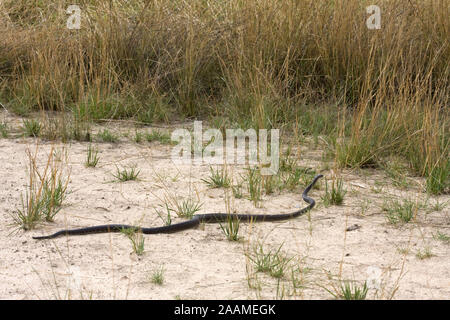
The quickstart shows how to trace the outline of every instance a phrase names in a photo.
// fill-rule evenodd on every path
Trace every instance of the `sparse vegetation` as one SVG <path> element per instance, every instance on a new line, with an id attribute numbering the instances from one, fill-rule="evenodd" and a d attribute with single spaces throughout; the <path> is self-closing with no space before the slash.
<path id="1" fill-rule="evenodd" d="M 107 129 L 103 129 L 102 131 L 98 133 L 98 137 L 104 142 L 114 143 L 118 141 L 118 137 L 112 133 Z"/>
<path id="2" fill-rule="evenodd" d="M 0 136 L 3 138 L 7 138 L 8 136 L 8 126 L 6 122 L 4 121 L 2 122 L 0 122 Z"/>
<path id="3" fill-rule="evenodd" d="M 98 163 L 99 159 L 98 153 L 98 149 L 94 148 L 90 143 L 87 150 L 87 156 L 85 164 L 86 167 L 96 167 Z"/>
<path id="4" fill-rule="evenodd" d="M 184 199 L 180 202 L 179 200 L 175 202 L 175 208 L 171 209 L 174 210 L 178 216 L 183 217 L 192 218 L 194 214 L 200 210 L 202 206 L 202 205 L 199 201 L 195 200 L 192 198 L 186 198 L 188 199 Z"/>
<path id="5" fill-rule="evenodd" d="M 237 199 L 241 199 L 243 197 L 242 188 L 242 182 L 234 185 L 232 187 L 233 196 Z"/>
<path id="6" fill-rule="evenodd" d="M 267 273 L 271 276 L 275 278 L 281 278 L 285 276 L 288 265 L 292 258 L 288 257 L 286 254 L 281 251 L 283 244 L 280 245 L 276 250 L 270 249 L 268 251 L 264 248 L 263 243 L 259 243 L 253 247 L 253 252 L 247 254 L 248 259 L 253 262 L 254 265 L 257 272 Z"/>
<path id="7" fill-rule="evenodd" d="M 242 177 L 247 183 L 247 188 L 249 196 L 249 198 L 253 203 L 255 207 L 259 205 L 258 204 L 261 199 L 262 180 L 260 172 L 261 171 L 257 168 L 246 168 L 246 175 Z"/>
<path id="8" fill-rule="evenodd" d="M 386 212 L 386 217 L 390 224 L 407 223 L 411 221 L 417 214 L 419 209 L 423 208 L 422 204 L 405 198 L 402 202 L 395 200 L 386 201 L 381 208 Z"/>
<path id="9" fill-rule="evenodd" d="M 61 161 L 55 160 L 53 149 L 48 157 L 46 165 L 43 172 L 39 172 L 36 160 L 37 152 L 33 155 L 27 149 L 28 163 L 28 184 L 25 193 L 25 200 L 22 193 L 21 200 L 22 203 L 21 208 L 16 208 L 13 214 L 13 220 L 15 224 L 21 227 L 25 230 L 33 229 L 36 225 L 44 221 L 53 221 L 56 214 L 60 211 L 66 192 L 70 174 L 65 172 Z"/>
<path id="10" fill-rule="evenodd" d="M 165 223 L 163 224 L 167 226 L 172 224 L 171 213 L 172 210 L 173 212 L 173 209 L 170 209 L 168 204 L 167 202 L 163 205 L 165 205 L 166 214 L 164 215 L 161 211 L 157 210 L 155 210 L 160 219 Z"/>
<path id="11" fill-rule="evenodd" d="M 434 239 L 441 241 L 445 243 L 450 243 L 450 236 L 446 234 L 442 233 L 439 231 L 438 231 L 433 235 Z"/>
<path id="12" fill-rule="evenodd" d="M 145 135 L 145 139 L 149 142 L 157 141 L 161 143 L 162 144 L 170 144 L 172 143 L 171 136 L 158 130 L 153 130 L 149 133 L 146 133 Z"/>
<path id="13" fill-rule="evenodd" d="M 348 281 L 341 281 L 340 285 L 332 290 L 326 289 L 329 293 L 337 299 L 350 300 L 365 300 L 369 289 L 366 282 L 362 285 Z"/>
<path id="14" fill-rule="evenodd" d="M 123 229 L 121 232 L 128 237 L 132 244 L 132 248 L 134 253 L 136 253 L 136 255 L 141 256 L 144 252 L 145 239 L 142 233 L 139 228 L 136 229 L 130 228 L 126 229 Z"/>
<path id="15" fill-rule="evenodd" d="M 136 130 L 135 132 L 134 141 L 137 143 L 141 143 L 143 139 L 143 134 L 140 132 Z"/>
<path id="16" fill-rule="evenodd" d="M 132 181 L 138 180 L 138 177 L 140 173 L 140 170 L 138 170 L 134 167 L 120 169 L 116 166 L 116 173 L 113 173 L 113 175 L 116 180 L 117 181 L 121 182 Z"/>
<path id="17" fill-rule="evenodd" d="M 151 275 L 151 282 L 158 285 L 162 285 L 164 282 L 164 273 L 165 271 L 163 267 L 161 267 L 159 268 L 154 270 Z"/>
<path id="18" fill-rule="evenodd" d="M 336 205 L 340 205 L 343 203 L 344 197 L 346 193 L 347 192 L 343 186 L 343 182 L 342 178 L 334 178 L 331 184 L 331 189 L 329 189 L 328 184 L 328 182 L 325 183 L 326 191 L 325 189 L 325 194 L 326 195 L 322 196 L 322 200 L 325 206 Z"/>
<path id="19" fill-rule="evenodd" d="M 39 121 L 35 119 L 24 119 L 23 121 L 23 125 L 22 129 L 24 133 L 25 136 L 30 137 L 38 137 L 41 131 L 42 127 Z"/>
<path id="20" fill-rule="evenodd" d="M 431 256 L 435 256 L 434 255 L 429 247 L 425 247 L 424 249 L 419 249 L 416 254 L 416 257 L 421 260 L 427 259 L 433 257 Z"/>
<path id="21" fill-rule="evenodd" d="M 211 166 L 210 169 L 210 176 L 206 179 L 200 179 L 204 182 L 210 187 L 213 188 L 229 188 L 231 184 L 231 181 L 229 177 L 225 168 L 221 168 L 220 172 L 218 167 L 215 171 Z"/>
<path id="22" fill-rule="evenodd" d="M 450 160 L 447 159 L 440 162 L 445 163 L 442 165 L 438 165 L 432 168 L 429 173 L 426 180 L 426 190 L 428 193 L 436 195 L 450 192 Z"/>
<path id="23" fill-rule="evenodd" d="M 229 241 L 235 241 L 239 240 L 239 235 L 238 237 L 239 232 L 240 220 L 237 218 L 233 217 L 230 215 L 227 220 L 225 227 L 221 222 L 220 226 L 222 231 L 225 235 Z"/>

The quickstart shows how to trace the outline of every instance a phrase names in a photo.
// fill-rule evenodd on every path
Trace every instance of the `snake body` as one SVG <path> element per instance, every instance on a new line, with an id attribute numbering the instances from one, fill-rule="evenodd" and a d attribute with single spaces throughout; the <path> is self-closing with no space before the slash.
<path id="1" fill-rule="evenodd" d="M 144 234 L 172 233 L 196 227 L 201 223 L 207 223 L 224 222 L 231 218 L 246 222 L 251 222 L 274 221 L 284 220 L 300 216 L 312 209 L 315 205 L 314 199 L 308 197 L 308 193 L 316 183 L 324 175 L 318 174 L 313 180 L 305 189 L 302 194 L 303 200 L 308 203 L 308 206 L 292 213 L 280 214 L 273 214 L 269 215 L 263 214 L 238 214 L 216 213 L 199 214 L 194 215 L 192 219 L 182 222 L 165 226 L 147 228 L 143 228 L 122 224 L 115 224 L 101 225 L 75 229 L 61 230 L 53 234 L 45 236 L 37 236 L 32 238 L 40 240 L 56 238 L 60 236 L 79 235 L 115 232 L 120 232 L 129 229 L 138 230 Z"/>

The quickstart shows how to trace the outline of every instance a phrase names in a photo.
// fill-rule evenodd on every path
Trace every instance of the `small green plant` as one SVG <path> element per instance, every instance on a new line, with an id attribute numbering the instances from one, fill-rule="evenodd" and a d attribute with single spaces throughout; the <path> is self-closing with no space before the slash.
<path id="1" fill-rule="evenodd" d="M 164 268 L 162 267 L 159 268 L 154 270 L 153 271 L 151 275 L 151 282 L 158 285 L 162 285 L 164 281 Z"/>
<path id="2" fill-rule="evenodd" d="M 376 139 L 373 137 L 366 137 L 363 132 L 360 135 L 361 137 L 352 136 L 350 140 L 343 140 L 339 143 L 336 144 L 335 149 L 337 164 L 342 168 L 348 167 L 353 168 L 357 168 L 378 167 L 378 161 L 376 155 L 373 150 L 377 149 L 376 148 Z"/>
<path id="3" fill-rule="evenodd" d="M 158 130 L 153 130 L 149 133 L 146 133 L 145 135 L 145 139 L 149 142 L 157 141 L 161 143 L 162 144 L 172 144 L 171 136 Z"/>
<path id="4" fill-rule="evenodd" d="M 211 166 L 210 168 L 210 172 L 211 172 L 210 176 L 206 179 L 200 179 L 204 182 L 210 187 L 213 188 L 229 188 L 231 184 L 231 181 L 225 169 L 223 168 L 219 171 L 218 167 L 215 171 Z"/>
<path id="5" fill-rule="evenodd" d="M 135 132 L 134 141 L 137 143 L 141 143 L 143 138 L 143 134 L 140 132 L 136 130 Z"/>
<path id="6" fill-rule="evenodd" d="M 382 166 L 386 173 L 390 178 L 392 182 L 393 185 L 397 187 L 402 189 L 406 189 L 409 187 L 410 183 L 407 178 L 406 175 L 407 169 L 405 165 L 404 165 L 396 159 L 392 159 L 391 161 L 387 163 Z"/>
<path id="7" fill-rule="evenodd" d="M 244 181 L 247 181 L 247 186 L 249 195 L 249 199 L 253 202 L 255 207 L 259 205 L 258 204 L 261 199 L 262 180 L 261 176 L 260 171 L 259 169 L 255 167 L 256 168 L 247 168 L 246 171 L 246 176 L 243 177 Z"/>
<path id="8" fill-rule="evenodd" d="M 353 284 L 347 281 L 343 281 L 345 282 L 341 283 L 340 290 L 340 295 L 336 297 L 341 299 L 348 300 L 365 300 L 366 296 L 367 296 L 368 290 L 367 283 L 365 282 L 361 287 L 357 284 L 353 283 Z"/>
<path id="9" fill-rule="evenodd" d="M 23 195 L 21 200 L 22 206 L 21 210 L 17 207 L 13 215 L 13 219 L 15 224 L 19 226 L 25 230 L 29 230 L 33 229 L 36 225 L 42 221 L 44 204 L 40 196 L 32 186 L 26 192 L 26 197 L 24 202 Z"/>
<path id="10" fill-rule="evenodd" d="M 96 167 L 98 163 L 99 159 L 98 153 L 98 149 L 97 148 L 93 148 L 92 145 L 89 145 L 87 151 L 87 156 L 85 164 L 86 167 Z"/>
<path id="11" fill-rule="evenodd" d="M 450 160 L 448 160 L 442 165 L 433 167 L 428 175 L 426 179 L 426 191 L 430 194 L 436 195 L 446 193 L 450 190 Z"/>
<path id="12" fill-rule="evenodd" d="M 386 217 L 389 223 L 393 224 L 397 224 L 401 222 L 403 223 L 407 223 L 412 220 L 417 212 L 422 206 L 408 199 L 404 199 L 402 203 L 397 200 L 393 200 L 385 202 L 382 207 L 382 210 L 386 212 Z"/>
<path id="13" fill-rule="evenodd" d="M 140 170 L 137 170 L 135 167 L 127 168 L 122 169 L 122 170 L 117 167 L 116 166 L 116 171 L 115 175 L 113 172 L 113 176 L 117 179 L 116 180 L 120 182 L 133 181 L 138 180 L 138 177 L 140 173 Z"/>
<path id="14" fill-rule="evenodd" d="M 223 232 L 229 241 L 235 241 L 239 240 L 239 236 L 238 235 L 239 231 L 240 221 L 237 217 L 233 217 L 231 214 L 227 219 L 227 223 L 224 227 L 220 222 L 220 226 Z"/>
<path id="15" fill-rule="evenodd" d="M 297 166 L 297 160 L 296 158 L 292 156 L 292 151 L 290 145 L 282 158 L 281 156 L 280 163 L 280 171 L 285 172 L 294 171 Z"/>
<path id="16" fill-rule="evenodd" d="M 165 205 L 166 213 L 165 217 L 163 213 L 158 210 L 155 210 L 158 215 L 160 218 L 164 223 L 164 225 L 168 226 L 171 225 L 172 221 L 171 216 L 171 211 L 173 211 L 174 210 L 170 209 L 168 204 L 166 201 Z"/>
<path id="17" fill-rule="evenodd" d="M 433 211 L 441 211 L 447 206 L 448 202 L 449 201 L 445 202 L 440 202 L 439 200 L 435 200 L 437 201 L 429 208 Z"/>
<path id="18" fill-rule="evenodd" d="M 38 137 L 41 131 L 42 127 L 38 120 L 32 119 L 30 120 L 26 119 L 24 120 L 23 121 L 23 125 L 22 129 L 24 133 L 25 136 L 30 137 Z"/>
<path id="19" fill-rule="evenodd" d="M 361 215 L 365 215 L 369 209 L 371 204 L 371 200 L 367 199 L 366 199 L 359 201 L 359 205 L 361 210 Z"/>
<path id="20" fill-rule="evenodd" d="M 347 191 L 345 190 L 343 186 L 343 182 L 341 178 L 337 178 L 333 180 L 331 185 L 331 189 L 329 189 L 327 180 L 325 183 L 325 195 L 321 197 L 325 206 L 336 205 L 340 205 L 343 203 L 344 197 Z"/>
<path id="21" fill-rule="evenodd" d="M 282 184 L 280 188 L 281 189 L 287 188 L 290 192 L 294 190 L 300 185 L 305 186 L 310 183 L 316 173 L 315 171 L 308 168 L 300 167 L 296 167 L 289 171 L 281 171 L 282 177 Z M 319 187 L 316 183 L 315 188 Z"/>
<path id="22" fill-rule="evenodd" d="M 0 136 L 4 138 L 7 138 L 8 136 L 8 126 L 6 122 L 4 121 L 0 123 Z"/>
<path id="23" fill-rule="evenodd" d="M 109 131 L 110 130 L 104 129 L 103 131 L 99 132 L 99 134 L 98 135 L 101 140 L 101 141 L 106 142 L 114 143 L 118 141 L 118 137 Z"/>
<path id="24" fill-rule="evenodd" d="M 253 249 L 253 254 L 247 254 L 249 260 L 253 262 L 256 270 L 258 272 L 268 273 L 271 276 L 275 278 L 281 278 L 285 275 L 289 262 L 293 259 L 288 257 L 284 253 L 280 252 L 283 245 L 282 243 L 274 252 L 271 248 L 267 253 L 265 250 L 262 243 L 258 243 Z"/>
<path id="25" fill-rule="evenodd" d="M 378 181 L 376 180 L 373 187 L 371 187 L 371 191 L 374 193 L 379 194 L 383 192 L 383 188 L 384 188 L 386 184 L 384 182 Z"/>
<path id="26" fill-rule="evenodd" d="M 125 228 L 120 231 L 124 234 L 129 238 L 132 244 L 133 252 L 134 252 L 139 256 L 143 254 L 144 253 L 144 249 L 145 239 L 140 229 L 138 228 Z"/>
<path id="27" fill-rule="evenodd" d="M 44 182 L 42 196 L 42 200 L 44 204 L 43 211 L 44 216 L 46 221 L 53 222 L 56 215 L 60 210 L 65 196 L 69 179 L 67 178 L 65 182 L 60 175 L 62 174 L 57 175 L 57 171 L 51 172 L 50 179 Z"/>
<path id="28" fill-rule="evenodd" d="M 425 247 L 423 250 L 419 249 L 416 254 L 416 257 L 421 260 L 423 260 L 431 257 L 434 256 L 434 255 L 429 247 Z"/>
<path id="29" fill-rule="evenodd" d="M 445 243 L 450 243 L 450 236 L 446 235 L 447 234 L 442 233 L 439 231 L 437 231 L 437 233 L 433 235 L 433 238 L 437 240 L 441 241 Z"/>
<path id="30" fill-rule="evenodd" d="M 175 203 L 176 208 L 172 210 L 174 210 L 178 216 L 183 217 L 192 218 L 195 213 L 201 209 L 202 205 L 199 201 L 193 200 L 192 198 L 188 198 L 181 201 L 181 203 L 177 201 Z"/>
<path id="31" fill-rule="evenodd" d="M 269 175 L 267 176 L 262 176 L 262 184 L 264 192 L 267 195 L 272 194 L 278 190 L 281 190 L 283 187 L 282 182 L 279 175 Z"/>
<path id="32" fill-rule="evenodd" d="M 237 199 L 241 199 L 243 197 L 242 188 L 242 183 L 237 184 L 232 186 L 232 190 L 233 196 Z"/>
<path id="33" fill-rule="evenodd" d="M 319 285 L 336 299 L 349 300 L 365 300 L 369 289 L 367 285 L 367 280 L 362 285 L 357 283 L 353 281 L 343 280 L 340 279 L 334 280 L 332 276 L 329 272 L 326 272 L 329 280 L 331 280 L 330 285 L 331 289 L 321 285 Z"/>
<path id="34" fill-rule="evenodd" d="M 401 247 L 397 248 L 397 250 L 400 254 L 405 255 L 409 254 L 410 250 L 408 247 Z"/>

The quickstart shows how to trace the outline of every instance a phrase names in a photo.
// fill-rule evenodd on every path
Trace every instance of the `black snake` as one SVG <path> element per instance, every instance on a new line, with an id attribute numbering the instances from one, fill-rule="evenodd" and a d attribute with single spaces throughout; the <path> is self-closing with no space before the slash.
<path id="1" fill-rule="evenodd" d="M 192 219 L 183 222 L 165 226 L 149 228 L 141 228 L 133 226 L 121 224 L 115 224 L 101 225 L 77 229 L 61 230 L 51 235 L 33 237 L 33 239 L 51 239 L 65 235 L 78 235 L 113 232 L 120 232 L 124 230 L 131 229 L 138 230 L 144 234 L 172 233 L 196 227 L 201 223 L 210 223 L 227 221 L 229 218 L 236 219 L 248 222 L 269 221 L 273 221 L 284 220 L 297 217 L 303 215 L 314 207 L 315 203 L 314 199 L 308 197 L 308 193 L 315 184 L 323 175 L 320 174 L 315 176 L 313 180 L 302 193 L 303 200 L 309 204 L 308 206 L 292 213 L 267 215 L 265 214 L 241 214 L 211 213 L 194 215 Z"/>

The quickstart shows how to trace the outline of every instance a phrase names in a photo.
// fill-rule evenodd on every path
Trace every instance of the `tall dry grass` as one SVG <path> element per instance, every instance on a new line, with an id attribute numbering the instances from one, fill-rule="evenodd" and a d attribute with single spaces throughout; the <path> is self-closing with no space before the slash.
<path id="1" fill-rule="evenodd" d="M 71 120 L 74 132 L 87 120 L 133 118 L 144 122 L 169 121 L 175 117 L 210 117 L 222 125 L 236 123 L 241 126 L 277 127 L 294 122 L 307 126 L 333 107 L 336 130 L 336 159 L 341 166 L 376 166 L 380 158 L 393 153 L 400 153 L 419 175 L 432 176 L 442 182 L 440 191 L 448 189 L 449 115 L 449 2 L 445 0 L 389 0 L 380 1 L 341 0 L 329 1 L 299 0 L 232 0 L 224 1 L 202 0 L 183 0 L 77 1 L 82 11 L 82 26 L 80 30 L 69 30 L 65 27 L 68 15 L 65 11 L 72 1 L 51 1 L 3 0 L 0 4 L 0 99 L 9 109 L 23 115 L 31 111 L 63 111 Z M 374 3 L 381 7 L 382 26 L 380 30 L 369 30 L 365 23 L 368 16 L 365 7 Z M 303 122 L 306 113 L 310 120 Z"/>

